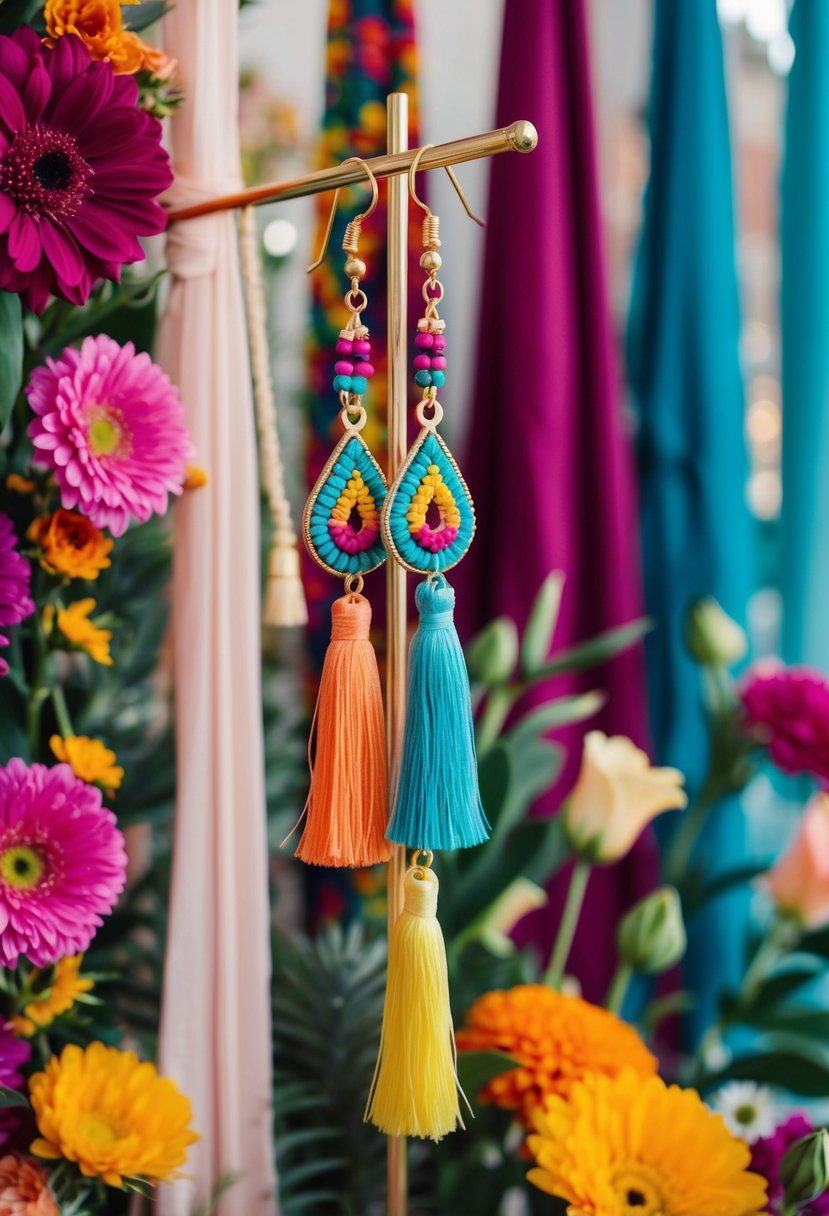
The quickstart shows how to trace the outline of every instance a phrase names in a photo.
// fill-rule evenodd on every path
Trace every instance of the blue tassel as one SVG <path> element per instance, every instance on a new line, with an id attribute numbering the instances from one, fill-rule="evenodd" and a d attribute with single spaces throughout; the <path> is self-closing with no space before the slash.
<path id="1" fill-rule="evenodd" d="M 452 619 L 456 594 L 443 575 L 431 575 L 416 588 L 416 602 L 421 621 L 410 646 L 408 702 L 399 782 L 394 812 L 386 834 L 391 841 L 416 849 L 437 851 L 475 846 L 487 840 L 490 831 L 480 797 L 468 675 L 461 645 Z"/>

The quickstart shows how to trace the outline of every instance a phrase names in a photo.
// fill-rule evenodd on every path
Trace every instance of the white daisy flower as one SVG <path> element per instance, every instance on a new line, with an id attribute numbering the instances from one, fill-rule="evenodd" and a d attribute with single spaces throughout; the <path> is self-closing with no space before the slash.
<path id="1" fill-rule="evenodd" d="M 717 1091 L 711 1102 L 713 1109 L 721 1114 L 729 1130 L 750 1145 L 771 1135 L 779 1123 L 780 1112 L 773 1093 L 768 1087 L 759 1086 L 752 1082 L 731 1082 Z"/>

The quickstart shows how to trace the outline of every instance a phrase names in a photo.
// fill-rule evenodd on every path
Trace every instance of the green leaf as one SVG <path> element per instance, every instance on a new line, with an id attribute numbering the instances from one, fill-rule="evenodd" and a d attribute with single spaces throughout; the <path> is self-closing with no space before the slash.
<path id="1" fill-rule="evenodd" d="M 524 675 L 533 676 L 543 665 L 550 651 L 558 617 L 565 576 L 562 571 L 553 571 L 544 580 L 532 606 L 521 644 L 521 670 Z"/>
<path id="2" fill-rule="evenodd" d="M 2 0 L 0 7 L 0 34 L 10 34 L 19 26 L 30 22 L 42 4 L 42 0 Z"/>
<path id="3" fill-rule="evenodd" d="M 654 623 L 648 618 L 641 618 L 633 622 L 604 631 L 592 639 L 561 651 L 539 669 L 533 679 L 546 679 L 550 677 L 576 672 L 600 665 L 636 644 L 652 629 Z"/>
<path id="4" fill-rule="evenodd" d="M 21 304 L 18 296 L 5 292 L 0 292 L 0 434 L 4 430 L 21 386 L 23 357 L 23 328 Z"/>
<path id="5" fill-rule="evenodd" d="M 505 615 L 494 619 L 470 641 L 465 652 L 468 670 L 472 681 L 490 687 L 507 682 L 513 673 L 517 659 L 519 646 L 517 629 L 513 620 Z"/>
<path id="6" fill-rule="evenodd" d="M 685 896 L 686 919 L 706 904 L 734 887 L 753 880 L 770 868 L 772 859 L 762 862 L 756 862 L 738 866 L 723 872 L 706 885 L 696 884 Z"/>
<path id="7" fill-rule="evenodd" d="M 4 1108 L 19 1107 L 28 1108 L 29 1103 L 26 1097 L 20 1092 L 11 1088 L 0 1086 L 0 1108 Z"/>
<path id="8" fill-rule="evenodd" d="M 778 1007 L 765 1008 L 759 1001 L 757 1007 L 748 1015 L 740 1019 L 745 1023 L 765 1031 L 808 1039 L 816 1039 L 825 1043 L 829 1038 L 829 1011 L 804 1007 L 782 1008 Z"/>
<path id="9" fill-rule="evenodd" d="M 527 735 L 539 736 L 554 728 L 582 721 L 595 715 L 602 707 L 607 699 L 603 692 L 592 691 L 587 693 L 561 697 L 546 703 L 526 713 L 508 733 L 506 737 L 507 742 L 522 742 Z"/>
<path id="10" fill-rule="evenodd" d="M 160 0 L 144 0 L 138 5 L 131 5 L 123 7 L 122 14 L 124 27 L 136 32 L 143 30 L 160 20 L 173 7 Z"/>
<path id="11" fill-rule="evenodd" d="M 473 1051 L 458 1053 L 458 1075 L 461 1087 L 470 1100 L 496 1076 L 510 1072 L 521 1066 L 519 1061 L 505 1053 L 494 1051 Z"/>
<path id="12" fill-rule="evenodd" d="M 699 1088 L 708 1091 L 730 1080 L 751 1080 L 761 1084 L 775 1086 L 806 1097 L 825 1098 L 829 1090 L 829 1065 L 817 1053 L 809 1055 L 788 1049 L 777 1049 L 734 1060 L 725 1068 L 705 1078 Z"/>
<path id="13" fill-rule="evenodd" d="M 645 1037 L 649 1038 L 662 1021 L 671 1016 L 687 1012 L 697 1007 L 698 1003 L 698 996 L 692 992 L 680 990 L 656 999 L 651 1002 L 642 1013 L 640 1021 Z"/>

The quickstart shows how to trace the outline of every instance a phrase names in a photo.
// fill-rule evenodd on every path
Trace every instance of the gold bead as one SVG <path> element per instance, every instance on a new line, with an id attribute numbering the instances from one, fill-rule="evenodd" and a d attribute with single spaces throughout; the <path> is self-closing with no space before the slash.
<path id="1" fill-rule="evenodd" d="M 361 278 L 365 276 L 366 272 L 366 265 L 363 260 L 355 257 L 350 257 L 345 264 L 345 273 L 348 278 Z"/>
<path id="2" fill-rule="evenodd" d="M 425 271 L 429 272 L 438 271 L 442 265 L 442 259 L 439 253 L 433 250 L 428 250 L 421 255 L 420 262 L 420 267 Z"/>

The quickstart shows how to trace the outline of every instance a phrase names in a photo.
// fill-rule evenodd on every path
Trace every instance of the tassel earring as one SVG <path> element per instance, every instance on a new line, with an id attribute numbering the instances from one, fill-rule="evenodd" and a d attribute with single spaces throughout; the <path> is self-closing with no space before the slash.
<path id="1" fill-rule="evenodd" d="M 439 880 L 431 869 L 432 853 L 426 853 L 423 863 L 417 864 L 417 853 L 404 877 L 404 908 L 390 933 L 388 972 L 380 1050 L 364 1117 L 388 1135 L 440 1139 L 462 1124 L 453 1027 L 449 996 L 447 963 L 443 935 L 436 915 Z"/>
<path id="2" fill-rule="evenodd" d="M 284 474 L 277 427 L 275 403 L 268 350 L 265 295 L 260 260 L 256 242 L 256 223 L 252 207 L 245 207 L 240 215 L 240 247 L 259 443 L 261 476 L 271 518 L 272 534 L 263 612 L 263 625 L 275 627 L 305 626 L 308 620 L 305 598 L 301 579 L 297 538 L 285 489 Z"/>
<path id="3" fill-rule="evenodd" d="M 437 430 L 444 413 L 437 396 L 446 379 L 445 324 L 437 312 L 444 293 L 436 274 L 441 266 L 439 220 L 417 196 L 413 185 L 419 156 L 412 163 L 409 179 L 411 197 L 425 212 L 421 266 L 427 276 L 423 286 L 425 311 L 417 326 L 414 381 L 424 392 L 415 412 L 421 429 L 385 499 L 381 519 L 382 536 L 389 553 L 408 570 L 427 575 L 415 593 L 421 621 L 410 648 L 409 688 L 400 775 L 394 811 L 386 836 L 393 842 L 426 851 L 476 846 L 488 838 L 489 829 L 479 793 L 469 682 L 460 642 L 453 621 L 455 594 L 444 574 L 461 560 L 472 541 L 475 529 L 474 504 L 455 461 Z M 475 221 L 454 176 L 449 174 L 468 213 Z"/>
<path id="4" fill-rule="evenodd" d="M 385 477 L 361 436 L 367 415 L 361 400 L 374 370 L 370 362 L 370 334 L 361 317 L 368 301 L 360 285 L 367 268 L 358 255 L 361 224 L 376 207 L 379 187 L 365 162 L 357 159 L 368 175 L 372 189 L 371 206 L 347 225 L 342 247 L 347 256 L 345 271 L 351 283 L 344 300 L 350 317 L 337 342 L 333 387 L 340 399 L 343 434 L 310 493 L 303 516 L 304 541 L 313 559 L 328 572 L 344 578 L 344 596 L 333 603 L 331 641 L 324 662 L 312 733 L 316 740 L 310 790 L 305 810 L 308 818 L 295 855 L 307 863 L 328 866 L 367 866 L 389 860 L 391 849 L 385 838 L 387 799 L 382 695 L 376 657 L 369 638 L 371 608 L 363 594 L 363 575 L 383 564 L 386 554 L 380 534 L 379 513 L 386 495 Z M 336 193 L 321 255 L 308 271 L 322 263 L 338 203 Z"/>

